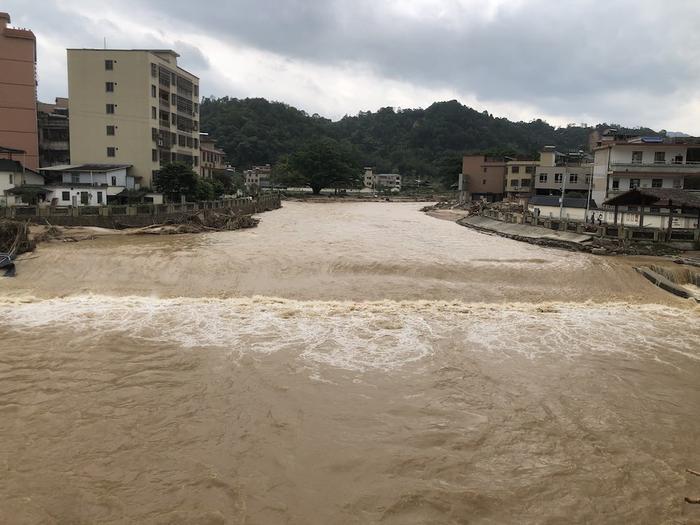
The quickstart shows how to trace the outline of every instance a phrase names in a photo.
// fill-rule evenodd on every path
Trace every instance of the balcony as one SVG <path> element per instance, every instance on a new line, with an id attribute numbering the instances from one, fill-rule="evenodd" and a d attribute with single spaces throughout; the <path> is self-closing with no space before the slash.
<path id="1" fill-rule="evenodd" d="M 643 163 L 633 162 L 626 163 L 614 162 L 610 163 L 610 173 L 617 171 L 645 173 L 657 172 L 658 173 L 700 173 L 700 162 L 691 161 L 687 162 L 664 161 L 664 162 Z"/>

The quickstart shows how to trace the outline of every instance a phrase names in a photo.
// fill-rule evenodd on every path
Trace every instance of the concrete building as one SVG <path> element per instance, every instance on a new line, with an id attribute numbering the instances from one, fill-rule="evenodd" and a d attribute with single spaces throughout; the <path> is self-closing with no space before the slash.
<path id="1" fill-rule="evenodd" d="M 387 189 L 393 191 L 400 191 L 402 186 L 402 176 L 398 174 L 376 174 L 373 172 L 373 168 L 365 168 L 365 170 L 363 182 L 365 187 L 376 190 Z"/>
<path id="2" fill-rule="evenodd" d="M 133 165 L 133 175 L 141 180 L 142 186 L 151 188 L 161 166 L 173 162 L 183 162 L 199 172 L 199 79 L 179 66 L 177 62 L 179 55 L 171 50 L 134 50 L 68 49 L 69 110 L 70 114 L 70 158 L 73 163 L 127 163 Z"/>
<path id="3" fill-rule="evenodd" d="M 54 104 L 37 102 L 39 143 L 40 167 L 70 164 L 69 127 L 68 98 L 56 98 Z"/>
<path id="4" fill-rule="evenodd" d="M 492 157 L 484 155 L 469 155 L 463 157 L 462 172 L 459 179 L 458 188 L 465 200 L 477 200 L 483 198 L 490 202 L 502 200 L 505 191 L 506 169 L 506 160 L 501 157 Z"/>
<path id="5" fill-rule="evenodd" d="M 506 163 L 506 185 L 505 190 L 507 195 L 513 197 L 517 196 L 519 197 L 532 195 L 534 190 L 534 180 L 537 169 L 539 165 L 539 161 L 533 160 L 524 160 L 508 159 Z"/>
<path id="6" fill-rule="evenodd" d="M 200 175 L 205 178 L 211 179 L 215 171 L 219 171 L 225 169 L 225 152 L 217 147 L 214 139 L 210 137 L 205 133 L 200 133 L 200 164 L 201 166 Z"/>
<path id="7" fill-rule="evenodd" d="M 46 201 L 56 206 L 67 206 L 106 205 L 111 197 L 115 197 L 125 190 L 134 190 L 139 188 L 138 180 L 130 173 L 132 166 L 128 164 L 82 164 L 47 167 L 40 170 L 46 181 Z"/>
<path id="8" fill-rule="evenodd" d="M 598 147 L 594 151 L 593 182 L 593 199 L 597 202 L 602 202 L 619 194 L 635 188 L 696 189 L 700 189 L 700 139 L 688 138 L 641 137 L 625 141 L 613 141 Z"/>
<path id="9" fill-rule="evenodd" d="M 565 153 L 559 153 L 554 146 L 546 146 L 540 154 L 540 160 L 534 181 L 535 195 L 561 195 L 563 190 L 565 195 L 576 194 L 586 196 L 589 191 L 593 169 L 592 159 L 583 152 Z"/>
<path id="10" fill-rule="evenodd" d="M 249 189 L 252 185 L 256 185 L 258 188 L 269 187 L 271 184 L 271 179 L 272 169 L 270 164 L 259 166 L 253 166 L 252 169 L 244 171 L 245 184 Z"/>
<path id="11" fill-rule="evenodd" d="M 23 151 L 20 157 L 15 160 L 21 160 L 24 167 L 36 170 L 39 166 L 36 95 L 36 40 L 31 30 L 9 27 L 11 19 L 8 13 L 0 12 L 0 146 Z"/>

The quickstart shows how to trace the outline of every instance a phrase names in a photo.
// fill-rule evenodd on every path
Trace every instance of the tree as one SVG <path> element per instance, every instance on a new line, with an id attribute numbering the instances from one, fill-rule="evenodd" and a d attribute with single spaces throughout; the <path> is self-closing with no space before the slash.
<path id="1" fill-rule="evenodd" d="M 162 167 L 155 180 L 155 186 L 156 190 L 162 193 L 172 201 L 177 201 L 182 194 L 189 199 L 193 199 L 197 197 L 198 182 L 199 178 L 197 174 L 188 165 L 181 163 L 171 163 Z"/>
<path id="2" fill-rule="evenodd" d="M 314 194 L 319 194 L 323 188 L 351 188 L 361 186 L 361 171 L 356 155 L 348 146 L 332 139 L 325 138 L 306 143 L 303 147 L 290 156 L 287 163 L 289 174 L 287 182 L 310 187 Z"/>

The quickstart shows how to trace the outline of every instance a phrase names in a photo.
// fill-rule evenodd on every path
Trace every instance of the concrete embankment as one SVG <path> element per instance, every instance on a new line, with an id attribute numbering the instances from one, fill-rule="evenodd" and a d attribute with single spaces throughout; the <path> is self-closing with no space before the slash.
<path id="1" fill-rule="evenodd" d="M 636 267 L 635 270 L 642 274 L 644 277 L 657 286 L 673 294 L 682 298 L 689 298 L 700 302 L 700 298 L 687 289 L 673 282 L 666 277 L 647 267 Z"/>
<path id="2" fill-rule="evenodd" d="M 534 226 L 502 222 L 482 216 L 475 215 L 459 219 L 456 223 L 485 233 L 489 233 L 528 243 L 577 251 L 590 251 L 591 247 L 585 243 L 592 241 L 592 236 L 579 234 L 573 232 L 552 230 Z"/>

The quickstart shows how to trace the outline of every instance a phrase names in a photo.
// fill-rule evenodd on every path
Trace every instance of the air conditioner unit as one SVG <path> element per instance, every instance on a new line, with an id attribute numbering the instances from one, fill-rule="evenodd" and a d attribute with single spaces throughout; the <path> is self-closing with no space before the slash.
<path id="1" fill-rule="evenodd" d="M 161 139 L 160 138 L 157 142 L 158 146 L 164 146 L 164 141 Z"/>

